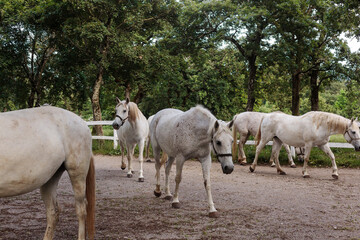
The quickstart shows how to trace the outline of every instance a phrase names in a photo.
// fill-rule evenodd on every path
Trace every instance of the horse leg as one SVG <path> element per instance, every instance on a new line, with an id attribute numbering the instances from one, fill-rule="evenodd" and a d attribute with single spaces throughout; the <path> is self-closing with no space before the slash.
<path id="1" fill-rule="evenodd" d="M 247 134 L 242 134 L 244 133 L 240 134 L 240 137 L 238 146 L 239 150 L 238 161 L 240 164 L 241 165 L 245 165 L 247 164 L 246 157 L 244 150 L 244 146 L 247 140 L 249 135 Z"/>
<path id="2" fill-rule="evenodd" d="M 303 177 L 305 178 L 309 178 L 310 176 L 307 171 L 307 166 L 309 159 L 309 158 L 311 151 L 311 147 L 312 149 L 311 145 L 305 146 L 304 160 L 303 171 L 302 169 Z"/>
<path id="3" fill-rule="evenodd" d="M 149 152 L 150 142 L 150 137 L 148 137 L 146 141 L 145 147 L 146 149 L 146 155 L 145 159 L 146 157 L 146 162 L 151 162 L 151 160 L 149 156 Z"/>
<path id="4" fill-rule="evenodd" d="M 172 207 L 175 208 L 180 208 L 179 197 L 179 185 L 181 181 L 182 177 L 182 173 L 183 165 L 185 161 L 186 160 L 182 157 L 180 158 L 178 158 L 176 162 L 176 175 L 175 180 L 176 184 L 175 191 L 172 203 Z"/>
<path id="5" fill-rule="evenodd" d="M 286 174 L 282 169 L 279 162 L 279 155 L 281 148 L 283 145 L 282 141 L 278 138 L 276 136 L 273 140 L 272 153 L 273 158 L 275 159 L 275 163 L 277 170 L 277 172 L 281 175 L 286 175 Z"/>
<path id="6" fill-rule="evenodd" d="M 126 164 L 124 160 L 124 154 L 125 150 L 124 143 L 120 141 L 119 142 L 120 147 L 121 151 L 122 159 L 121 169 L 124 170 L 125 170 L 126 166 Z"/>
<path id="7" fill-rule="evenodd" d="M 259 155 L 261 151 L 265 146 L 267 142 L 262 140 L 261 139 L 259 144 L 256 148 L 256 152 L 254 160 L 252 164 L 249 168 L 251 172 L 254 172 L 257 164 L 258 158 Z"/>
<path id="8" fill-rule="evenodd" d="M 165 193 L 166 191 L 165 199 L 168 200 L 172 200 L 172 195 L 170 191 L 169 176 L 171 169 L 173 163 L 175 159 L 174 157 L 168 157 L 168 160 L 166 164 L 165 173 Z"/>
<path id="9" fill-rule="evenodd" d="M 64 170 L 63 166 L 59 168 L 59 169 L 49 181 L 40 188 L 41 196 L 45 204 L 46 208 L 46 212 L 47 224 L 46 231 L 44 236 L 44 240 L 53 239 L 56 224 L 57 224 L 59 217 L 60 210 L 58 206 L 56 190 L 58 185 L 58 183 L 65 169 Z"/>
<path id="10" fill-rule="evenodd" d="M 211 159 L 210 157 L 206 157 L 206 158 L 200 160 L 202 167 L 203 177 L 204 181 L 204 185 L 206 192 L 208 200 L 209 208 L 209 217 L 212 218 L 217 218 L 218 216 L 218 214 L 216 208 L 215 208 L 212 196 L 211 189 L 210 171 L 211 167 Z"/>
<path id="11" fill-rule="evenodd" d="M 140 182 L 144 182 L 143 169 L 143 158 L 144 146 L 145 142 L 144 144 L 145 139 L 141 139 L 138 143 L 139 149 L 139 162 L 140 164 L 139 177 L 138 181 Z"/>
<path id="12" fill-rule="evenodd" d="M 161 196 L 160 181 L 160 171 L 161 165 L 160 158 L 161 150 L 160 148 L 155 146 L 155 144 L 153 144 L 153 151 L 155 162 L 156 175 L 155 173 L 156 181 L 156 189 L 154 190 L 154 194 L 156 197 L 160 197 Z"/>
<path id="13" fill-rule="evenodd" d="M 335 157 L 328 144 L 323 145 L 318 147 L 331 158 L 333 173 L 332 171 L 332 176 L 334 179 L 338 179 L 338 171 L 337 166 L 335 161 Z"/>
<path id="14" fill-rule="evenodd" d="M 127 148 L 127 152 L 128 166 L 128 171 L 127 176 L 128 178 L 132 178 L 133 176 L 134 170 L 133 172 L 132 165 L 132 161 L 135 145 L 131 145 L 129 146 L 128 144 Z"/>
<path id="15" fill-rule="evenodd" d="M 85 240 L 86 236 L 85 229 L 86 231 L 85 224 L 85 220 L 87 212 L 86 211 L 86 207 L 87 203 L 85 195 L 86 193 L 86 182 L 87 170 L 89 169 L 73 168 L 69 168 L 71 169 L 67 169 L 67 170 L 69 174 L 72 185 L 75 198 L 75 202 L 76 212 L 78 219 L 79 223 L 78 236 L 78 240 Z"/>
<path id="16" fill-rule="evenodd" d="M 283 144 L 284 147 L 288 155 L 288 159 L 290 167 L 295 168 L 296 168 L 296 166 L 293 160 L 291 151 L 289 145 L 285 144 Z"/>

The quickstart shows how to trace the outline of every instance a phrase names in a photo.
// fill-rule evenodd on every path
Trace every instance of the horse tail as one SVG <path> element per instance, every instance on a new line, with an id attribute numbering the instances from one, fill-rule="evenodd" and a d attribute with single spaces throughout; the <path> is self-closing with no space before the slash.
<path id="1" fill-rule="evenodd" d="M 237 115 L 236 114 L 234 118 L 233 119 L 233 121 L 234 121 L 232 129 L 233 137 L 232 153 L 233 161 L 236 161 L 237 159 L 237 130 L 236 126 L 235 121 Z"/>
<path id="2" fill-rule="evenodd" d="M 163 164 L 164 166 L 164 164 L 167 160 L 168 156 L 163 150 L 163 152 L 160 163 L 160 168 Z"/>
<path id="3" fill-rule="evenodd" d="M 94 158 L 95 157 L 91 156 L 89 169 L 88 172 L 86 180 L 86 192 L 87 206 L 86 211 L 87 209 L 86 227 L 88 234 L 89 239 L 94 239 L 95 233 L 95 173 Z"/>
<path id="4" fill-rule="evenodd" d="M 261 138 L 261 126 L 263 121 L 263 117 L 260 122 L 258 131 L 255 138 L 255 145 L 258 146 L 260 142 Z"/>

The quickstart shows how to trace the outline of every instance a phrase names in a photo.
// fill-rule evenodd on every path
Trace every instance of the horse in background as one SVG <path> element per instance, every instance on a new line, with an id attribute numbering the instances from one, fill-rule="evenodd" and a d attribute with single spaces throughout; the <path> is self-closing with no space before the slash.
<path id="1" fill-rule="evenodd" d="M 238 162 L 242 165 L 247 165 L 246 156 L 244 150 L 244 146 L 250 135 L 255 137 L 259 129 L 260 124 L 261 120 L 267 113 L 255 112 L 244 112 L 239 114 L 238 114 L 233 117 L 233 121 L 234 121 L 232 130 L 233 134 L 234 141 L 233 146 L 233 160 L 236 161 L 236 157 L 237 149 L 236 147 L 237 143 L 237 132 L 239 132 L 240 137 L 238 145 L 239 154 L 238 155 Z M 297 168 L 293 160 L 291 151 L 289 145 L 282 143 L 287 153 L 288 157 L 289 165 L 293 168 Z M 270 163 L 272 167 L 276 166 L 273 160 L 273 153 L 270 159 Z"/>
<path id="2" fill-rule="evenodd" d="M 59 210 L 56 190 L 60 179 L 64 171 L 68 172 L 74 192 L 76 212 L 79 221 L 78 232 L 78 239 L 85 240 L 87 231 L 90 239 L 94 239 L 95 231 L 95 174 L 94 161 L 92 153 L 92 136 L 86 123 L 78 116 L 71 112 L 55 107 L 48 106 L 0 113 L 0 124 L 1 128 L 0 135 L 0 174 L 0 197 L 9 197 L 24 194 L 40 188 L 41 196 L 45 204 L 47 224 L 44 239 L 53 239 L 56 225 L 59 217 Z"/>
<path id="3" fill-rule="evenodd" d="M 220 163 L 224 174 L 229 174 L 233 171 L 234 167 L 232 160 L 231 147 L 233 139 L 231 135 L 230 127 L 232 126 L 232 122 L 228 125 L 220 124 L 218 120 L 206 109 L 200 106 L 196 106 L 185 112 L 175 109 L 164 109 L 156 113 L 150 125 L 150 130 L 151 142 L 155 159 L 156 177 L 156 188 L 154 192 L 156 197 L 161 197 L 160 180 L 160 169 L 165 160 L 160 160 L 161 151 L 167 155 L 168 157 L 165 169 L 165 190 L 166 194 L 165 199 L 169 200 L 173 199 L 172 204 L 173 208 L 180 208 L 179 195 L 179 185 L 181 181 L 183 166 L 186 160 L 194 158 L 199 160 L 202 166 L 203 178 L 209 206 L 209 217 L 217 217 L 217 211 L 214 205 L 211 192 L 210 171 L 212 159 L 211 158 L 211 151 L 213 151 Z M 170 194 L 169 177 L 171 167 L 176 158 L 176 176 L 175 180 L 176 184 L 174 197 Z"/>
<path id="4" fill-rule="evenodd" d="M 148 122 L 146 118 L 139 109 L 136 103 L 130 101 L 128 97 L 126 100 L 122 101 L 118 98 L 116 98 L 117 104 L 115 109 L 116 113 L 115 119 L 112 125 L 117 132 L 118 137 L 122 155 L 122 162 L 121 169 L 124 170 L 126 166 L 124 159 L 124 149 L 126 146 L 127 152 L 128 166 L 128 170 L 127 177 L 131 178 L 133 175 L 132 161 L 136 144 L 138 144 L 139 150 L 139 158 L 140 166 L 138 182 L 144 182 L 143 167 L 143 156 L 145 140 L 149 133 L 149 127 Z"/>
<path id="5" fill-rule="evenodd" d="M 304 164 L 302 172 L 304 178 L 310 177 L 307 170 L 310 153 L 312 148 L 316 146 L 329 156 L 331 158 L 332 168 L 332 177 L 338 180 L 338 171 L 335 160 L 335 157 L 328 144 L 331 135 L 338 134 L 343 134 L 347 142 L 353 145 L 356 151 L 360 151 L 360 140 L 359 127 L 355 119 L 348 119 L 336 114 L 317 111 L 313 111 L 300 116 L 294 116 L 282 113 L 272 113 L 265 116 L 261 121 L 260 127 L 257 136 L 258 144 L 256 148 L 256 153 L 254 161 L 250 167 L 250 171 L 253 172 L 257 164 L 258 156 L 260 152 L 266 144 L 266 143 L 272 139 L 274 140 L 273 149 L 275 153 L 275 160 L 277 171 L 281 174 L 286 174 L 281 168 L 279 163 L 278 156 L 281 146 L 284 143 L 297 147 L 305 147 L 304 160 Z"/>

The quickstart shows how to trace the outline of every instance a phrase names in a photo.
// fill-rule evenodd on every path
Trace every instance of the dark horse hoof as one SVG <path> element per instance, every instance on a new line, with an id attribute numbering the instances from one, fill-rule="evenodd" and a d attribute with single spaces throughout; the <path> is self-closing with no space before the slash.
<path id="1" fill-rule="evenodd" d="M 164 199 L 167 200 L 171 201 L 173 198 L 172 196 L 165 196 Z"/>
<path id="2" fill-rule="evenodd" d="M 254 168 L 253 170 L 252 166 L 249 167 L 250 171 L 250 172 L 254 172 Z"/>
<path id="3" fill-rule="evenodd" d="M 151 159 L 147 159 L 146 162 L 151 162 Z"/>
<path id="4" fill-rule="evenodd" d="M 178 209 L 180 208 L 180 203 L 178 202 L 173 202 L 172 205 L 173 208 Z"/>
<path id="5" fill-rule="evenodd" d="M 218 218 L 219 216 L 218 212 L 209 212 L 209 217 L 212 218 Z"/>
<path id="6" fill-rule="evenodd" d="M 121 167 L 122 170 L 125 170 L 126 167 Z"/>
<path id="7" fill-rule="evenodd" d="M 282 171 L 280 171 L 279 174 L 282 175 L 286 175 L 286 173 Z"/>
<path id="8" fill-rule="evenodd" d="M 140 182 L 144 182 L 144 178 L 139 178 L 138 181 Z"/>
<path id="9" fill-rule="evenodd" d="M 133 174 L 128 173 L 127 176 L 128 178 L 132 178 L 133 176 Z"/>
<path id="10" fill-rule="evenodd" d="M 161 196 L 161 192 L 158 192 L 154 191 L 154 195 L 157 197 L 160 197 Z"/>

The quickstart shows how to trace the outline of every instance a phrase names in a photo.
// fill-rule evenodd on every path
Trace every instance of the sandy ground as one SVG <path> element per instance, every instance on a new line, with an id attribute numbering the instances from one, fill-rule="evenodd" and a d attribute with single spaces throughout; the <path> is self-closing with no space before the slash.
<path id="1" fill-rule="evenodd" d="M 183 179 L 180 186 L 181 209 L 173 209 L 170 202 L 162 198 L 156 198 L 153 194 L 155 187 L 155 173 L 154 162 L 144 164 L 145 182 L 141 183 L 137 182 L 137 171 L 133 178 L 126 178 L 126 171 L 120 170 L 120 158 L 116 156 L 96 156 L 97 201 L 96 224 L 96 239 L 272 239 L 360 239 L 360 169 L 339 169 L 339 180 L 332 180 L 330 168 L 310 168 L 311 179 L 303 179 L 300 166 L 294 169 L 284 166 L 287 176 L 277 175 L 276 169 L 266 166 L 259 166 L 254 173 L 250 173 L 247 166 L 236 165 L 233 174 L 223 175 L 219 163 L 213 162 L 211 175 L 213 198 L 220 215 L 217 219 L 208 218 L 208 207 L 204 188 L 200 163 L 196 161 L 189 161 L 184 164 Z M 15 239 L 42 239 L 46 225 L 45 208 L 40 198 L 39 190 L 17 197 L 0 199 L 0 239 L 6 240 Z M 77 231 L 77 222 L 72 191 L 68 176 L 65 173 L 60 182 L 58 192 L 59 204 L 61 208 L 60 220 L 56 230 L 55 239 L 76 239 Z M 175 166 L 173 166 L 171 177 L 171 186 L 174 190 Z M 138 171 L 138 161 L 133 165 Z M 165 173 L 162 168 L 162 181 Z"/>

